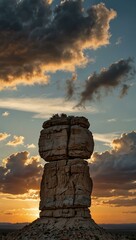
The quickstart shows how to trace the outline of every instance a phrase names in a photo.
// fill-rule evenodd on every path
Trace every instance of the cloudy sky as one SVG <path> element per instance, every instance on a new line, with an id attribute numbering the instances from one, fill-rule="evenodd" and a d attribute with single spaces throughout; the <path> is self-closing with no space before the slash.
<path id="1" fill-rule="evenodd" d="M 136 127 L 136 113 L 135 109 L 136 95 L 136 75 L 135 60 L 136 46 L 135 17 L 136 0 L 131 0 L 131 5 L 128 0 L 105 0 L 101 1 L 97 0 L 52 0 L 0 0 L 0 200 L 0 222 L 28 222 L 34 220 L 38 215 L 39 193 L 39 187 L 42 174 L 44 161 L 39 157 L 37 143 L 43 122 L 56 113 L 65 113 L 69 115 L 86 116 L 90 122 L 90 129 L 93 133 L 95 142 L 95 151 L 89 162 L 91 176 L 94 182 L 91 211 L 96 223 L 129 223 L 136 222 Z"/>

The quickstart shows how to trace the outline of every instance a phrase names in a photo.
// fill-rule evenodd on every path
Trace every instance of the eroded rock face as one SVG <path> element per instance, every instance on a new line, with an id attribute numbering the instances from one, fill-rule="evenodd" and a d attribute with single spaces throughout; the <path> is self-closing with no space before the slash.
<path id="1" fill-rule="evenodd" d="M 41 185 L 41 195 L 40 210 L 58 209 L 73 208 L 85 208 L 90 206 L 91 204 L 90 196 L 92 191 L 92 181 L 89 175 L 89 168 L 86 161 L 82 161 L 81 159 L 76 159 L 74 160 L 68 160 L 70 161 L 63 160 L 56 162 L 45 164 L 44 172 Z"/>
<path id="2" fill-rule="evenodd" d="M 45 240 L 54 240 L 58 239 L 63 240 L 69 239 L 78 240 L 76 239 L 85 240 L 94 240 L 98 239 L 105 240 L 124 240 L 129 239 L 119 236 L 119 238 L 107 232 L 96 224 L 91 217 L 90 212 L 88 208 L 91 204 L 92 181 L 89 175 L 88 163 L 83 159 L 90 157 L 93 150 L 93 140 L 91 132 L 88 130 L 89 124 L 88 120 L 83 117 L 68 117 L 64 115 L 60 117 L 58 115 L 44 123 L 39 142 L 39 148 L 40 154 L 48 163 L 45 164 L 41 185 L 40 198 L 40 217 L 35 221 L 24 228 L 14 233 L 2 237 L 3 240 L 38 240 L 36 239 Z"/>
<path id="3" fill-rule="evenodd" d="M 89 123 L 87 119 L 83 117 L 67 117 L 66 115 L 60 116 L 56 115 L 48 121 L 44 122 L 39 141 L 39 152 L 42 158 L 47 162 L 50 162 L 45 164 L 44 171 L 41 184 L 40 199 L 40 211 L 41 209 L 40 217 L 67 218 L 72 217 L 77 217 L 90 218 L 90 214 L 88 209 L 91 205 L 92 181 L 90 177 L 88 163 L 84 159 L 90 158 L 93 151 L 94 145 L 92 134 L 88 129 L 89 127 Z"/>
<path id="4" fill-rule="evenodd" d="M 66 158 L 67 154 L 67 135 L 68 125 L 61 125 L 63 126 L 56 125 L 58 126 L 53 126 L 48 128 L 41 131 L 41 133 L 39 141 L 39 152 L 41 157 L 48 162 L 50 161 L 54 161 L 62 159 L 62 160 Z"/>
<path id="5" fill-rule="evenodd" d="M 68 157 L 70 158 L 74 158 L 89 159 L 92 153 L 94 148 L 94 144 L 92 134 L 89 130 L 80 126 L 76 125 L 75 126 L 71 126 L 70 132 L 71 131 L 68 147 Z"/>
<path id="6" fill-rule="evenodd" d="M 88 129 L 89 125 L 89 123 L 87 119 L 83 117 L 59 117 L 46 121 L 43 125 L 44 129 L 41 132 L 41 133 L 39 141 L 39 152 L 41 157 L 48 162 L 51 161 L 61 160 L 65 159 L 76 158 L 86 159 L 90 158 L 94 148 L 94 144 L 92 134 Z"/>

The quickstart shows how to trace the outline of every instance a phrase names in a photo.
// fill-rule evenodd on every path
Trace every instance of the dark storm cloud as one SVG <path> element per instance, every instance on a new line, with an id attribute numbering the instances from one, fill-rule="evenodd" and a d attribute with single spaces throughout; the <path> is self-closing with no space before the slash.
<path id="1" fill-rule="evenodd" d="M 51 12 L 50 11 L 49 5 L 47 0 L 0 0 L 0 14 L 1 12 L 0 19 L 0 31 L 14 31 L 18 32 L 24 30 L 30 30 L 34 28 L 43 26 L 45 24 L 44 23 L 48 24 L 48 16 L 49 18 Z"/>
<path id="2" fill-rule="evenodd" d="M 81 93 L 81 99 L 78 105 L 76 106 L 84 106 L 86 102 L 87 101 L 91 101 L 96 99 L 100 99 L 104 89 L 105 93 L 106 94 L 107 94 L 120 85 L 122 87 L 120 96 L 123 97 L 127 92 L 128 88 L 129 88 L 127 84 L 125 84 L 123 83 L 127 81 L 135 74 L 135 70 L 133 64 L 133 60 L 130 58 L 129 58 L 125 60 L 123 59 L 110 65 L 109 68 L 105 69 L 105 68 L 101 70 L 101 71 L 99 74 L 95 73 L 92 74 L 85 83 L 85 88 Z"/>
<path id="3" fill-rule="evenodd" d="M 5 160 L 4 159 L 5 166 L 0 166 L 0 191 L 3 193 L 18 194 L 22 194 L 26 193 L 30 190 L 28 189 L 32 189 L 36 190 L 39 189 L 40 184 L 40 180 L 42 172 L 42 167 L 39 162 L 38 157 L 33 157 L 29 158 L 29 153 L 27 152 L 19 152 L 10 156 Z"/>
<path id="4" fill-rule="evenodd" d="M 111 200 L 107 200 L 109 204 L 122 205 L 126 206 L 127 203 L 125 201 L 130 198 L 134 200 L 130 200 L 128 204 L 134 205 L 136 197 L 136 190 L 135 192 L 136 186 L 136 131 L 127 134 L 123 134 L 120 138 L 114 139 L 112 143 L 112 150 L 101 153 L 102 154 L 95 152 L 93 155 L 92 161 L 90 165 L 91 176 L 92 176 L 94 182 L 94 186 L 93 195 L 98 198 L 101 197 L 116 197 L 115 201 Z M 121 196 L 121 201 L 120 199 Z"/>
<path id="5" fill-rule="evenodd" d="M 109 22 L 116 17 L 116 11 L 107 9 L 105 5 L 101 3 L 90 7 L 87 11 L 83 9 L 82 0 L 68 0 L 62 1 L 51 13 L 50 1 L 44 0 L 0 0 L 0 88 L 3 89 L 7 87 L 14 87 L 18 84 L 22 84 L 47 83 L 47 76 L 45 76 L 45 71 L 68 70 L 73 70 L 77 66 L 84 65 L 88 60 L 86 55 L 85 57 L 83 50 L 88 48 L 95 49 L 101 46 L 108 44 L 110 36 L 109 29 Z"/>

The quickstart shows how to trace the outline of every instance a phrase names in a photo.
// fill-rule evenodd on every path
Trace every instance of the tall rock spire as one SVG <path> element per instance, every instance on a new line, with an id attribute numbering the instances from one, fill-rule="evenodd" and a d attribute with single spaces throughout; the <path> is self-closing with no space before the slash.
<path id="1" fill-rule="evenodd" d="M 94 143 L 93 139 L 92 134 L 88 129 L 90 125 L 88 121 L 85 117 L 79 117 L 67 116 L 63 114 L 62 116 L 56 115 L 49 120 L 43 123 L 43 129 L 40 136 L 39 143 L 39 152 L 41 157 L 47 162 L 50 162 L 45 164 L 44 171 L 41 184 L 40 199 L 40 211 L 41 209 L 40 217 L 52 217 L 57 218 L 62 217 L 66 218 L 73 217 L 77 217 L 90 218 L 90 211 L 87 209 L 90 207 L 91 203 L 92 181 L 89 174 L 89 168 L 86 159 L 90 158 L 94 148 Z"/>
<path id="2" fill-rule="evenodd" d="M 58 114 L 53 116 L 50 120 L 44 122 L 43 125 L 39 140 L 39 151 L 40 155 L 46 162 L 44 168 L 44 172 L 42 177 L 40 193 L 40 217 L 27 226 L 15 233 L 8 234 L 6 237 L 2 236 L 3 240 L 46 240 L 89 240 L 128 240 L 123 236 L 119 236 L 119 237 L 107 232 L 96 224 L 91 217 L 89 208 L 91 205 L 92 181 L 90 177 L 88 164 L 86 159 L 90 158 L 91 154 L 93 153 L 94 145 L 92 134 L 88 129 L 90 125 L 87 119 L 83 117 L 78 117 L 68 116 L 63 113 L 60 117 Z"/>

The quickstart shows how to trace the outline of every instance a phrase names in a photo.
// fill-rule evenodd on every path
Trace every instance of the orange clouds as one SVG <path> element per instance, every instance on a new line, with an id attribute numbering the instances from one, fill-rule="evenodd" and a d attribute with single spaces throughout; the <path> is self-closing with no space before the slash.
<path id="1" fill-rule="evenodd" d="M 94 183 L 94 187 L 93 194 L 96 199 L 94 200 L 99 202 L 99 204 L 108 204 L 116 206 L 135 206 L 136 200 L 136 160 L 135 162 L 136 156 L 136 132 L 134 131 L 129 133 L 125 133 L 119 138 L 117 138 L 112 141 L 112 145 L 113 149 L 110 151 L 106 151 L 101 154 L 96 152 L 93 154 L 92 160 L 90 164 L 91 175 L 93 179 Z"/>
<path id="2" fill-rule="evenodd" d="M 122 134 L 120 138 L 117 138 L 113 140 L 112 145 L 113 149 L 119 154 L 123 154 L 127 153 L 127 154 L 131 153 L 136 150 L 136 132 L 134 131 L 128 134 L 126 133 Z"/>
<path id="3" fill-rule="evenodd" d="M 116 17 L 116 11 L 107 9 L 105 5 L 101 3 L 97 5 L 90 7 L 87 11 L 83 9 L 82 1 L 80 0 L 73 1 L 69 0 L 61 2 L 52 12 L 51 9 L 51 1 L 29 1 L 23 0 L 18 2 L 14 0 L 13 5 L 7 0 L 1 0 L 0 12 L 1 16 L 0 21 L 0 60 L 1 64 L 0 75 L 0 89 L 13 88 L 20 84 L 26 85 L 39 84 L 44 84 L 48 82 L 47 71 L 68 70 L 73 71 L 78 66 L 83 66 L 88 62 L 88 58 L 84 53 L 84 49 L 95 49 L 109 43 L 110 34 L 109 31 L 109 22 Z M 6 7 L 7 11 L 3 11 Z"/>
<path id="4" fill-rule="evenodd" d="M 4 133 L 0 133 L 0 141 L 4 140 L 10 136 L 10 134 Z"/>
<path id="5" fill-rule="evenodd" d="M 13 140 L 12 140 L 7 143 L 7 145 L 11 146 L 15 146 L 14 147 L 21 144 L 21 145 L 24 144 L 24 137 L 22 136 L 15 136 L 17 135 L 13 136 Z"/>
<path id="6" fill-rule="evenodd" d="M 42 172 L 42 167 L 39 161 L 39 157 L 37 156 L 33 157 L 29 157 L 29 153 L 27 151 L 23 152 L 19 152 L 11 155 L 6 159 L 4 161 L 4 166 L 0 166 L 0 191 L 4 193 L 13 194 L 27 194 L 29 193 L 29 197 L 35 194 L 35 190 L 39 190 L 40 184 L 40 180 Z M 26 198 L 28 196 L 27 195 L 24 197 Z"/>

